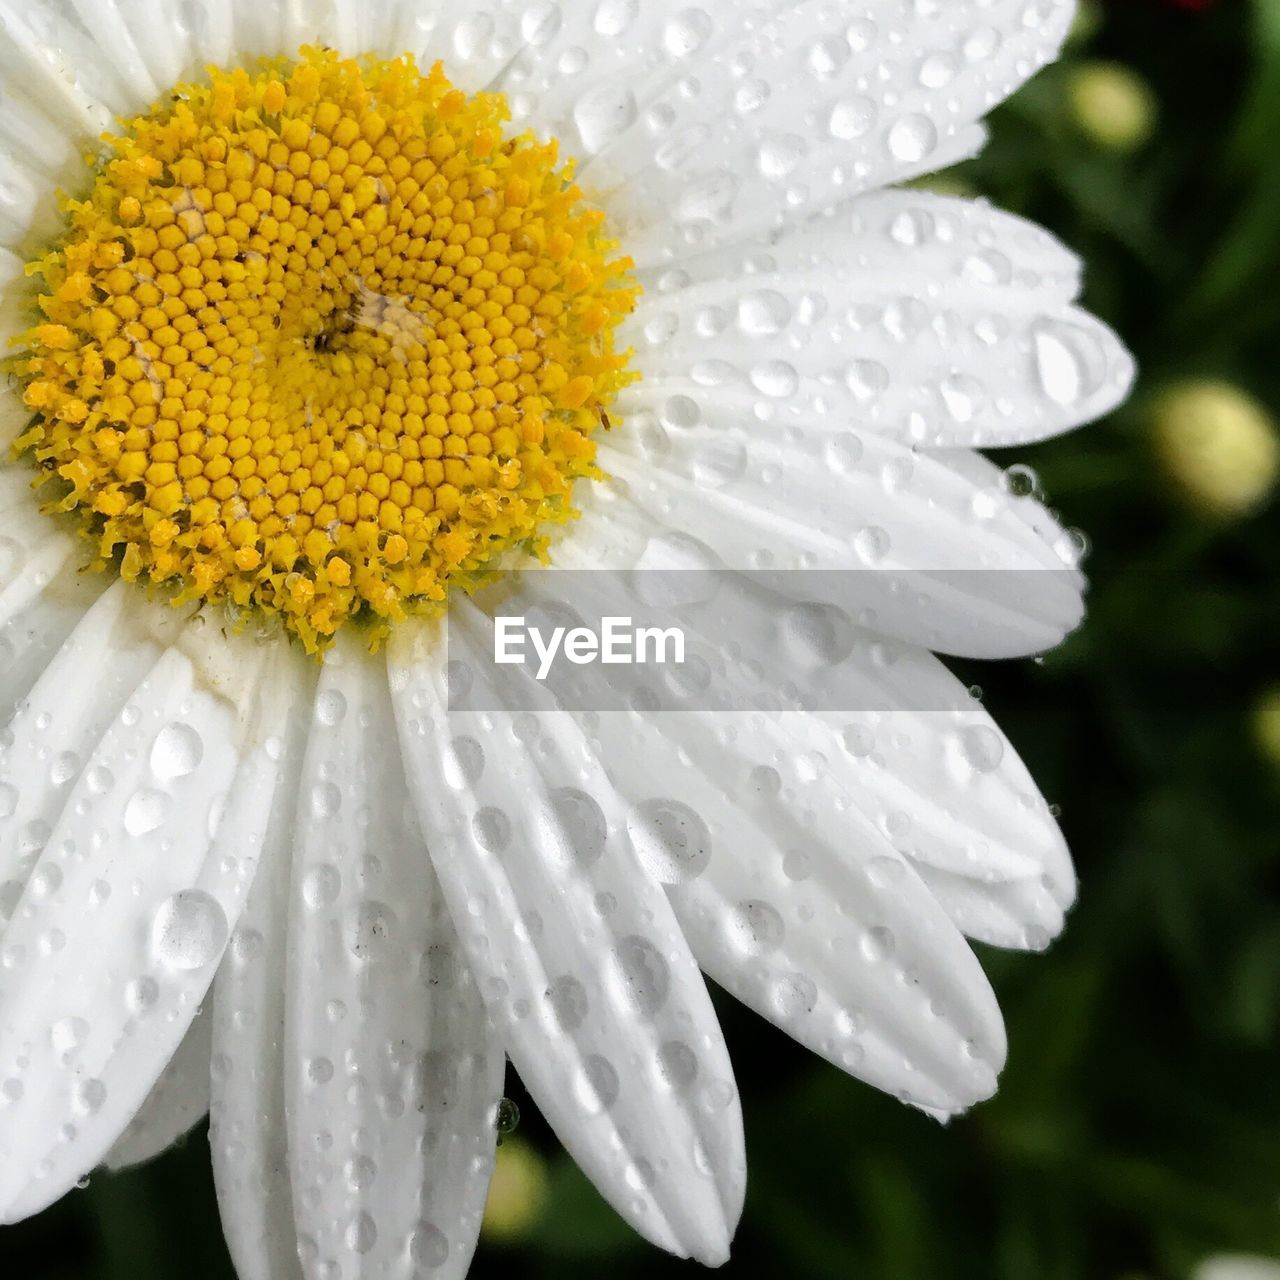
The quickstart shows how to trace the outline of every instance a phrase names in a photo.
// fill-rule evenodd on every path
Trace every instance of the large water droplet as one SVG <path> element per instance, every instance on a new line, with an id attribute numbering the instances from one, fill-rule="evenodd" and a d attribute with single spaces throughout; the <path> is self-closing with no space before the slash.
<path id="1" fill-rule="evenodd" d="M 670 989 L 670 971 L 667 963 L 652 942 L 638 934 L 621 939 L 616 950 L 617 971 L 622 981 L 623 993 L 628 1001 L 642 1017 L 651 1018 L 665 1005 Z"/>
<path id="2" fill-rule="evenodd" d="M 933 151 L 938 142 L 937 128 L 928 117 L 918 114 L 908 114 L 898 119 L 889 130 L 887 144 L 893 158 L 901 163 L 913 164 L 920 161 Z"/>
<path id="3" fill-rule="evenodd" d="M 50 1043 L 56 1054 L 65 1062 L 70 1060 L 83 1045 L 88 1037 L 90 1028 L 86 1020 L 79 1017 L 68 1017 L 56 1021 L 50 1029 Z"/>
<path id="4" fill-rule="evenodd" d="M 781 944 L 786 929 L 781 914 L 771 905 L 761 900 L 747 900 L 739 903 L 730 914 L 726 925 L 731 946 L 745 956 L 761 955 L 774 950 Z"/>
<path id="5" fill-rule="evenodd" d="M 1107 368 L 1106 355 L 1097 338 L 1082 327 L 1062 321 L 1047 320 L 1038 323 L 1033 332 L 1036 369 L 1039 381 L 1045 395 L 1054 403 L 1065 406 L 1073 405 L 1095 392 L 1104 380 Z"/>
<path id="6" fill-rule="evenodd" d="M 876 105 L 870 98 L 860 95 L 854 95 L 837 101 L 832 108 L 828 121 L 828 129 L 832 136 L 843 141 L 856 139 L 865 135 L 874 126 L 878 113 Z"/>
<path id="7" fill-rule="evenodd" d="M 708 39 L 713 29 L 712 19 L 704 10 L 688 9 L 669 21 L 664 29 L 663 38 L 664 47 L 673 58 L 682 59 L 695 53 Z"/>
<path id="8" fill-rule="evenodd" d="M 873 565 L 882 561 L 889 551 L 891 543 L 890 537 L 884 529 L 874 526 L 868 526 L 858 531 L 854 538 L 854 550 L 866 565 Z"/>
<path id="9" fill-rule="evenodd" d="M 340 690 L 330 688 L 319 693 L 315 705 L 315 717 L 322 726 L 333 727 L 340 723 L 345 716 L 348 708 L 347 699 Z"/>
<path id="10" fill-rule="evenodd" d="M 189 889 L 174 894 L 160 905 L 153 919 L 151 934 L 152 951 L 158 961 L 170 968 L 183 971 L 197 970 L 217 960 L 225 947 L 229 931 L 227 917 L 220 903 L 208 893 L 197 889 Z"/>
<path id="11" fill-rule="evenodd" d="M 154 788 L 144 787 L 136 791 L 130 798 L 125 807 L 123 818 L 125 829 L 130 836 L 139 837 L 156 830 L 165 821 L 172 803 L 169 795 Z"/>
<path id="12" fill-rule="evenodd" d="M 975 772 L 982 773 L 990 773 L 998 768 L 1004 756 L 1004 745 L 1000 734 L 993 728 L 984 725 L 968 726 L 961 733 L 960 738 L 963 755 Z"/>
<path id="13" fill-rule="evenodd" d="M 651 874 L 660 882 L 666 884 L 686 883 L 701 874 L 709 863 L 712 851 L 710 831 L 701 817 L 686 805 L 674 800 L 652 799 L 635 807 L 626 820 L 627 834 L 634 850 Z"/>
<path id="14" fill-rule="evenodd" d="M 594 16 L 594 27 L 597 33 L 606 36 L 619 36 L 631 26 L 639 12 L 639 0 L 601 0 Z"/>
<path id="15" fill-rule="evenodd" d="M 753 336 L 774 336 L 781 332 L 790 322 L 792 312 L 790 302 L 782 293 L 772 290 L 759 290 L 746 295 L 740 300 L 738 310 L 738 322 L 744 332 Z"/>
<path id="16" fill-rule="evenodd" d="M 150 759 L 151 768 L 156 777 L 163 780 L 171 780 L 189 775 L 197 768 L 203 756 L 204 746 L 202 738 L 195 728 L 188 724 L 174 721 L 161 729 L 153 743 Z"/>
<path id="17" fill-rule="evenodd" d="M 584 149 L 589 155 L 598 153 L 633 124 L 638 117 L 638 106 L 634 93 L 624 83 L 606 82 L 582 97 L 574 107 L 573 116 Z"/>
<path id="18" fill-rule="evenodd" d="M 785 361 L 775 360 L 761 363 L 753 367 L 750 373 L 750 380 L 755 389 L 768 397 L 781 399 L 794 395 L 798 389 L 799 377 L 794 367 Z"/>

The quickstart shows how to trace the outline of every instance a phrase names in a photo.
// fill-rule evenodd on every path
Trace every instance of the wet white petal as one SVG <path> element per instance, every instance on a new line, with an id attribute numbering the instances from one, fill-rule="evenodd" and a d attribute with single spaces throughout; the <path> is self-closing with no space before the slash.
<path id="1" fill-rule="evenodd" d="M 134 1118 L 108 1152 L 105 1163 L 110 1170 L 117 1170 L 149 1161 L 177 1142 L 205 1117 L 209 1109 L 212 1017 L 207 1010 L 202 1010 L 193 1021 L 181 1043 Z"/>
<path id="2" fill-rule="evenodd" d="M 215 1185 L 228 1248 L 240 1280 L 298 1280 L 301 1276 L 293 1218 L 286 1134 L 284 1033 L 287 921 L 298 786 L 305 735 L 301 707 L 308 701 L 299 681 L 297 696 L 283 705 L 276 729 L 280 770 L 264 838 L 260 869 L 213 987 L 213 1049 L 210 1113 L 210 1141 Z"/>
<path id="3" fill-rule="evenodd" d="M 166 649 L 84 761 L 66 765 L 75 780 L 65 789 L 61 811 L 48 827 L 18 836 L 43 847 L 0 941 L 0 1072 L 9 1091 L 0 1164 L 0 1215 L 11 1222 L 44 1208 L 98 1162 L 136 1112 L 187 1028 L 213 975 L 256 862 L 257 845 L 238 820 L 253 794 L 238 776 L 239 735 L 231 707 L 202 688 L 191 661 L 175 648 Z M 12 775 L 19 792 L 38 763 L 33 759 Z M 170 758 L 165 735 L 182 736 Z M 56 774 L 64 763 L 56 758 L 43 766 Z M 241 780 L 223 815 L 228 792 Z"/>
<path id="4" fill-rule="evenodd" d="M 24 470 L 4 466 L 0 471 L 0 628 L 23 612 L 46 588 L 77 550 L 75 541 L 65 530 L 56 528 L 48 518 L 40 514 L 30 487 L 31 478 Z"/>
<path id="5" fill-rule="evenodd" d="M 406 791 L 385 674 L 353 638 L 329 652 L 318 687 L 300 787 L 291 895 L 285 1072 L 294 1212 L 305 1270 L 319 1274 L 331 1266 L 352 1277 L 415 1277 L 429 1264 L 441 1277 L 465 1276 L 476 1241 L 493 1163 L 496 1112 L 505 1062 L 463 957 Z"/>
<path id="6" fill-rule="evenodd" d="M 982 970 L 956 929 L 885 835 L 852 806 L 826 831 L 814 818 L 821 805 L 783 804 L 746 788 L 745 761 L 766 769 L 781 767 L 789 757 L 785 728 L 771 716 L 734 715 L 726 727 L 696 713 L 667 712 L 650 717 L 607 712 L 599 716 L 594 744 L 632 805 L 627 828 L 667 893 L 700 964 L 717 982 L 807 1046 L 850 1072 L 917 1105 L 955 1112 L 991 1094 L 1006 1044 L 999 1012 Z"/>
<path id="7" fill-rule="evenodd" d="M 828 422 L 832 431 L 891 436 L 917 447 L 1004 446 L 1050 437 L 1106 414 L 1126 396 L 1133 380 L 1133 361 L 1111 330 L 1070 303 L 1079 286 L 1074 263 L 1049 236 L 981 206 L 906 193 L 892 193 L 853 203 L 850 211 L 796 231 L 776 245 L 757 241 L 739 253 L 722 252 L 660 277 L 628 323 L 643 381 L 618 399 L 618 409 L 660 413 L 673 397 L 692 401 L 702 415 L 735 415 L 743 425 L 775 433 L 816 418 Z"/>
<path id="8" fill-rule="evenodd" d="M 436 628 L 398 631 L 389 651 L 396 710 L 410 783 L 461 939 L 493 1018 L 524 1083 L 575 1158 L 614 1206 L 642 1233 L 671 1251 L 712 1263 L 723 1261 L 741 1208 L 745 1174 L 737 1097 L 723 1041 L 702 980 L 660 889 L 645 877 L 627 843 L 617 802 L 572 719 L 562 713 L 531 717 L 493 716 L 448 714 Z M 473 606 L 458 602 L 454 634 L 476 616 Z"/>
<path id="9" fill-rule="evenodd" d="M 591 157 L 580 174 L 588 188 L 602 190 L 637 262 L 661 262 L 794 220 L 852 195 L 949 162 L 958 136 L 971 144 L 970 126 L 1055 55 L 1072 17 L 1071 0 L 1055 0 L 1030 10 L 1019 0 L 951 0 L 945 5 L 906 6 L 887 0 L 850 9 L 816 0 L 751 8 L 733 5 L 688 5 L 682 0 L 610 0 L 598 5 L 535 7 L 522 26 L 528 44 L 499 81 L 524 117 Z"/>

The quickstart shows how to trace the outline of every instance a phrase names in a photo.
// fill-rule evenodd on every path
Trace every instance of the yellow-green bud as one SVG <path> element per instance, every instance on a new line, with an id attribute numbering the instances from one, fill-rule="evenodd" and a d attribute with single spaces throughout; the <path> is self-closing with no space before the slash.
<path id="1" fill-rule="evenodd" d="M 1265 691 L 1259 698 L 1254 708 L 1252 717 L 1254 737 L 1263 754 L 1276 766 L 1280 768 L 1280 684 Z M 1276 1280 L 1280 1280 L 1280 1269 L 1278 1269 Z"/>
<path id="2" fill-rule="evenodd" d="M 1068 84 L 1068 101 L 1077 127 L 1098 146 L 1118 152 L 1133 152 L 1146 144 L 1154 133 L 1158 112 L 1158 105 L 1153 91 L 1142 77 L 1124 65 L 1106 62 L 1085 62 L 1072 71 Z"/>
<path id="3" fill-rule="evenodd" d="M 1219 381 L 1198 381 L 1181 384 L 1164 395 L 1156 407 L 1153 423 L 1155 448 L 1165 468 L 1193 506 L 1216 515 L 1228 517 L 1248 514 L 1262 504 L 1273 490 L 1280 470 L 1280 444 L 1275 423 L 1260 404 L 1235 386 Z"/>
<path id="4" fill-rule="evenodd" d="M 496 1163 L 482 1222 L 482 1232 L 488 1239 L 513 1240 L 525 1235 L 540 1215 L 546 1199 L 547 1175 L 543 1160 L 536 1152 L 518 1139 L 507 1138 L 496 1152 Z"/>

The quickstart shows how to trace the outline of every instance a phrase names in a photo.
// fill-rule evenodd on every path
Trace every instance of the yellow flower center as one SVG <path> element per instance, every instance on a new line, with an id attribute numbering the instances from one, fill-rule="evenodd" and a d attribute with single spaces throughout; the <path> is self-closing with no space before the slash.
<path id="1" fill-rule="evenodd" d="M 116 564 L 123 577 L 177 585 L 175 597 L 273 611 L 313 650 L 351 618 L 369 619 L 377 636 L 409 611 L 440 606 L 451 583 L 472 586 L 509 549 L 543 551 L 546 524 L 570 519 L 573 481 L 593 472 L 593 434 L 628 375 L 612 336 L 637 295 L 596 210 L 587 206 L 554 145 L 502 134 L 508 112 L 501 96 L 457 92 L 438 67 L 424 77 L 409 56 L 387 62 L 342 60 L 331 52 L 304 48 L 297 61 L 264 63 L 256 72 L 212 70 L 209 85 L 184 85 L 117 135 L 87 200 L 64 202 L 70 228 L 61 247 L 27 269 L 44 280 L 43 321 L 26 334 L 19 368 L 34 421 L 17 445 L 37 462 L 53 509 L 77 513 L 102 565 Z"/>

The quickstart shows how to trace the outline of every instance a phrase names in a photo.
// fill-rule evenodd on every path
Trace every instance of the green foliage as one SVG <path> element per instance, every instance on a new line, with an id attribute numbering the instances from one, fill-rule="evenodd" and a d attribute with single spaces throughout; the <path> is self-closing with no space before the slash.
<path id="1" fill-rule="evenodd" d="M 1203 1255 L 1228 1249 L 1280 1255 L 1280 766 L 1264 760 L 1249 735 L 1250 708 L 1264 687 L 1280 679 L 1280 522 L 1275 506 L 1244 522 L 1214 523 L 1182 507 L 1153 458 L 1146 419 L 1152 397 L 1176 377 L 1205 374 L 1236 381 L 1280 416 L 1280 163 L 1280 2 L 1228 0 L 1195 15 L 1136 0 L 1116 0 L 1096 33 L 994 117 L 990 148 L 958 174 L 979 192 L 1050 227 L 1087 261 L 1087 303 L 1127 338 L 1143 370 L 1138 395 L 1112 420 L 1018 456 L 1036 467 L 1056 509 L 1091 536 L 1092 613 L 1084 632 L 1045 662 L 968 668 L 1049 796 L 1059 802 L 1080 870 L 1081 900 L 1064 938 L 1044 957 L 985 954 L 1010 1024 L 1010 1061 L 997 1098 L 946 1129 L 818 1063 L 726 998 L 720 1003 L 745 1102 L 751 1175 L 747 1208 L 727 1275 L 769 1274 L 807 1280 L 1183 1280 Z M 231 1276 L 218 1235 L 203 1134 L 146 1171 L 101 1177 L 40 1219 L 4 1233 L 2 1270 L 23 1280 L 119 1280 Z M 523 1133 L 552 1163 L 548 1207 L 519 1246 L 482 1244 L 475 1275 L 657 1277 L 695 1272 L 643 1245 L 619 1222 L 562 1154 L 522 1095 Z M 1122 61 L 1148 78 L 1162 106 L 1156 140 L 1131 156 L 1098 151 L 1067 119 L 1065 88 L 1075 59 Z"/>

